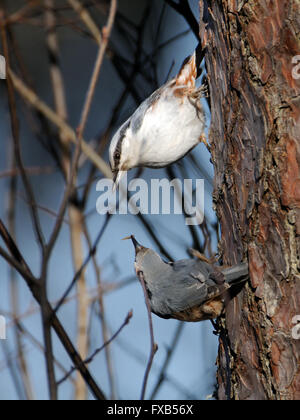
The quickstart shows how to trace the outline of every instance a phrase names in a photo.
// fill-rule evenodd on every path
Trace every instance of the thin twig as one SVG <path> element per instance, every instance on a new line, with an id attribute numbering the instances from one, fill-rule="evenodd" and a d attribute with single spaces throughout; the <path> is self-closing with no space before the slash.
<path id="1" fill-rule="evenodd" d="M 67 352 L 71 358 L 74 364 L 78 369 L 85 380 L 92 393 L 97 400 L 107 400 L 103 392 L 96 383 L 94 379 L 85 365 L 69 338 L 58 319 L 55 314 L 52 314 L 52 323 L 53 327 L 65 348 Z"/>
<path id="2" fill-rule="evenodd" d="M 75 271 L 82 265 L 83 253 L 81 238 L 82 217 L 81 210 L 77 205 L 76 192 L 76 184 L 80 151 L 80 147 L 76 149 L 76 155 L 73 166 L 71 163 L 70 148 L 69 140 L 64 131 L 60 131 L 59 136 L 62 153 L 62 162 L 65 178 L 67 182 L 65 197 L 61 209 L 64 213 L 68 205 L 69 214 L 72 254 Z M 47 31 L 46 44 L 49 57 L 50 69 L 50 73 L 55 103 L 55 108 L 57 113 L 63 120 L 67 121 L 68 117 L 67 104 L 63 77 L 60 66 L 59 53 L 59 46 L 55 27 L 56 21 L 56 17 L 53 11 L 54 4 L 54 0 L 44 0 L 47 7 L 45 14 L 45 22 Z M 83 272 L 78 283 L 78 337 L 78 349 L 80 356 L 84 359 L 87 354 L 88 340 L 86 332 L 87 310 L 87 295 L 85 277 Z M 86 399 L 86 388 L 85 383 L 79 372 L 75 385 L 75 396 L 76 400 L 82 400 Z M 59 232 L 62 226 L 62 212 L 57 219 L 54 231 L 52 246 L 54 246 Z M 78 141 L 78 146 L 80 145 L 80 141 Z M 74 199 L 70 200 L 71 196 Z"/>
<path id="3" fill-rule="evenodd" d="M 56 220 L 57 220 L 58 216 L 58 213 L 55 211 L 44 206 L 37 204 L 35 204 L 38 209 L 43 212 L 50 215 L 50 216 Z M 28 204 L 28 202 L 26 198 L 20 193 L 19 192 L 18 197 L 26 203 Z M 69 226 L 70 224 L 69 220 L 65 218 L 63 219 L 63 223 Z"/>
<path id="4" fill-rule="evenodd" d="M 22 349 L 23 345 L 22 338 L 22 333 L 17 329 L 15 324 L 14 332 L 16 345 L 20 366 L 20 374 L 22 381 L 22 383 L 27 400 L 34 400 L 34 396 L 31 379 L 26 359 Z M 9 185 L 8 208 L 7 216 L 8 220 L 8 228 L 14 238 L 16 234 L 15 225 L 16 227 L 16 203 L 17 177 L 11 177 Z M 19 303 L 20 305 L 19 293 L 18 280 L 15 269 L 11 266 L 10 269 L 10 285 L 11 303 L 13 319 L 16 320 L 19 314 Z M 15 155 L 12 152 L 12 158 L 11 169 L 12 171 L 16 170 Z"/>
<path id="5" fill-rule="evenodd" d="M 59 210 L 56 222 L 49 240 L 44 257 L 46 263 L 50 257 L 51 252 L 55 244 L 62 225 L 64 221 L 64 217 L 68 203 L 70 199 L 71 194 L 73 190 L 74 180 L 76 173 L 79 159 L 81 150 L 81 143 L 79 139 L 77 145 L 74 155 L 72 165 L 70 171 L 69 180 L 65 188 L 64 196 L 60 206 L 60 210 Z"/>
<path id="6" fill-rule="evenodd" d="M 37 349 L 38 349 L 44 354 L 45 349 L 41 342 L 35 338 L 31 332 L 27 330 L 23 324 L 18 320 L 14 320 L 16 327 L 22 335 L 26 336 Z M 66 374 L 68 372 L 67 371 L 62 364 L 58 359 L 54 358 L 54 362 L 57 367 L 61 370 L 62 374 Z M 72 378 L 70 378 L 70 382 L 74 382 Z"/>
<path id="7" fill-rule="evenodd" d="M 47 119 L 57 126 L 60 130 L 64 131 L 66 135 L 72 143 L 76 144 L 77 138 L 75 131 L 44 102 L 14 73 L 12 69 L 8 67 L 7 72 L 11 79 L 13 83 L 15 88 L 24 99 L 28 101 L 31 105 L 44 115 Z M 112 178 L 112 172 L 107 164 L 86 142 L 82 139 L 81 147 L 82 151 L 100 171 L 108 178 Z"/>
<path id="8" fill-rule="evenodd" d="M 111 343 L 120 333 L 123 329 L 130 321 L 133 315 L 133 314 L 131 310 L 127 315 L 126 319 L 120 327 L 112 337 L 99 348 L 95 350 L 91 356 L 83 362 L 86 364 L 90 364 L 98 354 L 111 344 Z M 72 367 L 68 373 L 57 383 L 58 387 L 60 385 L 67 380 L 74 371 L 77 370 L 77 367 Z"/>
<path id="9" fill-rule="evenodd" d="M 97 400 L 106 400 L 105 396 L 103 392 L 96 383 L 88 370 L 84 364 L 80 356 L 73 345 L 69 337 L 54 312 L 48 301 L 46 305 L 48 313 L 51 313 L 51 323 L 56 333 L 69 356 L 73 362 L 78 368 L 85 380 L 91 391 Z M 12 238 L 11 238 L 0 218 L 0 235 L 4 240 L 7 246 L 14 257 L 14 258 L 9 255 L 0 247 L 0 255 L 12 266 L 20 273 L 26 282 L 36 301 L 41 305 L 40 284 L 31 272 Z"/>
<path id="10" fill-rule="evenodd" d="M 29 181 L 23 162 L 21 154 L 21 150 L 19 132 L 19 123 L 17 115 L 15 94 L 12 81 L 9 73 L 8 73 L 6 83 L 8 94 L 8 101 L 10 113 L 12 134 L 14 145 L 14 150 L 17 164 L 19 168 L 22 175 L 22 179 L 28 198 L 31 203 L 34 203 L 35 201 L 33 190 Z M 32 220 L 35 228 L 35 232 L 42 251 L 44 250 L 45 245 L 45 241 L 42 230 L 38 213 L 35 207 L 30 206 Z M 3 7 L 0 10 L 0 22 L 1 36 L 3 48 L 4 56 L 5 57 L 7 66 L 9 67 L 10 61 L 7 38 L 6 29 L 4 25 L 4 19 L 5 13 Z"/>
<path id="11" fill-rule="evenodd" d="M 98 44 L 100 45 L 102 40 L 101 32 L 99 30 L 97 26 L 92 17 L 88 11 L 81 3 L 79 0 L 68 0 L 68 1 L 73 8 L 78 14 L 95 39 Z"/>
<path id="12" fill-rule="evenodd" d="M 155 343 L 154 336 L 152 319 L 151 308 L 150 304 L 147 290 L 143 273 L 140 271 L 138 274 L 139 279 L 141 283 L 144 294 L 147 309 L 149 325 L 150 337 L 150 353 L 145 373 L 142 388 L 141 395 L 140 399 L 143 400 L 145 399 L 145 395 L 149 376 L 153 361 L 155 355 L 158 349 L 158 345 Z"/>
<path id="13" fill-rule="evenodd" d="M 152 392 L 150 398 L 150 400 L 154 400 L 158 392 L 166 378 L 166 373 L 172 357 L 174 354 L 176 347 L 179 342 L 180 337 L 182 332 L 185 325 L 183 322 L 179 322 L 177 327 L 173 338 L 169 346 L 168 347 L 165 359 L 162 365 L 161 370 L 158 376 L 156 384 L 155 384 Z"/>
<path id="14" fill-rule="evenodd" d="M 8 231 L 2 220 L 0 218 L 0 236 L 3 240 L 11 255 L 7 254 L 0 246 L 0 254 L 8 263 L 10 265 L 16 269 L 23 277 L 26 277 L 27 281 L 30 282 L 30 285 L 35 288 L 39 286 L 39 284 L 35 277 L 32 275 L 30 270 L 28 266 L 11 236 Z"/>
<path id="15" fill-rule="evenodd" d="M 98 293 L 97 293 L 99 308 L 101 313 L 100 322 L 101 322 L 102 338 L 104 343 L 108 341 L 108 329 L 107 324 L 105 307 L 104 298 L 104 291 L 102 286 L 101 271 L 99 265 L 98 265 L 96 256 L 92 254 L 92 258 L 96 279 L 97 283 L 97 287 Z M 110 396 L 112 400 L 116 400 L 116 385 L 114 376 L 112 360 L 110 348 L 109 346 L 105 346 L 105 352 L 106 364 L 110 387 Z M 90 250 L 91 252 L 92 246 L 92 242 L 85 219 L 83 221 L 83 225 L 84 233 Z"/>
<path id="16" fill-rule="evenodd" d="M 117 8 L 117 0 L 111 0 L 111 5 L 107 25 L 102 31 L 102 41 L 100 45 L 90 82 L 82 112 L 80 122 L 77 131 L 78 139 L 82 141 L 90 110 L 96 87 L 110 35 L 113 25 Z M 78 305 L 78 346 L 81 356 L 84 357 L 87 351 L 87 324 L 86 285 L 82 269 L 78 282 L 78 287 L 80 290 Z M 69 209 L 77 220 L 77 230 L 72 230 L 72 242 L 77 243 L 77 247 L 72 249 L 76 251 L 74 260 L 76 269 L 78 269 L 82 264 L 82 249 L 78 247 L 81 238 L 82 226 L 82 218 L 81 213 L 74 208 Z M 77 399 L 83 399 L 84 395 L 84 390 L 81 376 L 79 376 L 75 391 Z"/>
<path id="17" fill-rule="evenodd" d="M 26 5 L 23 6 L 18 10 L 12 14 L 8 16 L 5 20 L 5 24 L 10 24 L 18 22 L 22 19 L 33 9 L 37 6 L 38 6 L 41 0 L 30 0 L 32 1 L 28 1 Z"/>
<path id="18" fill-rule="evenodd" d="M 101 285 L 101 293 L 108 294 L 119 290 L 132 284 L 136 282 L 136 277 L 134 276 L 122 281 L 116 283 L 114 282 L 110 283 L 106 283 L 103 285 Z M 38 313 L 39 309 L 37 306 L 31 306 L 26 311 L 21 314 L 19 314 L 16 321 L 23 320 Z M 89 301 L 91 305 L 98 300 L 99 292 L 99 287 L 89 289 Z M 76 293 L 66 299 L 64 304 L 70 303 L 78 298 L 78 293 Z M 8 317 L 13 317 L 12 313 L 7 311 L 1 310 L 1 314 Z M 7 328 L 11 328 L 14 324 L 13 320 L 7 324 Z M 54 306 L 59 302 L 56 301 L 54 302 L 50 302 L 51 305 Z"/>
<path id="19" fill-rule="evenodd" d="M 44 286 L 45 291 L 46 289 L 46 282 L 48 262 L 62 226 L 66 209 L 69 202 L 72 191 L 73 191 L 74 179 L 76 175 L 79 157 L 80 157 L 81 148 L 81 144 L 78 138 L 78 143 L 75 152 L 70 172 L 70 174 L 58 215 L 57 219 L 48 244 L 46 248 L 43 256 L 43 260 L 41 274 L 41 279 Z M 48 325 L 49 329 L 51 324 L 51 320 L 52 312 L 45 312 L 44 317 L 44 327 Z M 52 376 L 52 382 L 51 380 L 52 389 L 54 389 L 53 380 L 54 382 L 53 373 Z M 45 303 L 42 308 L 46 308 Z M 44 300 L 46 301 L 46 296 L 44 296 Z M 55 382 L 55 388 L 56 386 L 56 380 Z"/>
<path id="20" fill-rule="evenodd" d="M 75 275 L 73 279 L 63 295 L 57 304 L 54 310 L 54 313 L 57 313 L 60 308 L 75 285 L 80 277 L 81 274 L 85 269 L 89 263 L 92 257 L 96 253 L 98 245 L 104 233 L 109 221 L 111 216 L 109 214 L 106 216 L 106 220 L 95 241 L 93 246 L 90 250 L 88 255 L 85 260 L 83 264 Z"/>
<path id="21" fill-rule="evenodd" d="M 197 389 L 191 387 L 187 388 L 185 386 L 180 379 L 175 379 L 171 374 L 165 373 L 165 381 L 174 388 L 174 390 L 184 397 L 188 400 L 197 400 L 197 394 L 196 396 Z M 121 337 L 117 337 L 116 343 L 120 348 L 124 352 L 137 363 L 144 367 L 145 365 L 145 360 L 147 360 L 147 356 L 146 356 L 140 351 L 131 343 L 129 341 L 125 342 Z M 161 370 L 160 366 L 158 366 L 154 361 L 153 366 L 153 371 L 159 373 Z"/>
<path id="22" fill-rule="evenodd" d="M 113 26 L 117 8 L 117 0 L 111 0 L 110 10 L 108 19 L 107 24 L 102 30 L 102 41 L 99 49 L 90 83 L 86 98 L 85 104 L 82 111 L 80 123 L 78 129 L 78 137 L 82 138 L 87 121 L 95 91 L 96 85 L 98 80 L 104 57 L 104 56 L 108 43 Z"/>
<path id="23" fill-rule="evenodd" d="M 88 296 L 85 273 L 85 270 L 82 270 L 78 278 L 77 285 L 78 296 L 77 305 L 77 348 L 83 360 L 87 357 L 88 351 L 88 332 L 87 328 L 88 322 Z M 73 264 L 75 272 L 78 272 L 83 263 L 84 253 L 82 241 L 83 239 L 83 216 L 80 207 L 75 205 L 70 205 L 69 212 L 72 223 L 71 235 L 72 251 Z M 75 388 L 75 400 L 85 400 L 87 395 L 86 392 L 86 387 L 81 375 L 78 372 Z"/>
<path id="24" fill-rule="evenodd" d="M 19 401 L 24 399 L 22 390 L 21 386 L 19 382 L 18 373 L 15 365 L 15 357 L 13 357 L 9 349 L 8 348 L 8 343 L 2 340 L 1 339 L 0 344 L 4 353 L 6 362 L 5 365 L 7 368 L 11 376 L 13 384 L 14 384 Z"/>
<path id="25" fill-rule="evenodd" d="M 30 105 L 29 102 L 23 100 L 21 103 L 22 108 L 24 109 L 24 113 L 32 132 L 45 150 L 50 154 L 58 169 L 61 170 L 61 162 L 56 145 L 58 142 L 58 137 L 52 128 L 50 122 L 35 108 Z M 34 85 L 31 76 L 31 74 L 28 70 L 22 56 L 22 51 L 16 39 L 15 31 L 8 27 L 8 32 L 10 43 L 10 50 L 13 54 L 16 64 L 24 82 L 32 89 Z"/>
<path id="26" fill-rule="evenodd" d="M 45 174 L 50 174 L 54 172 L 55 168 L 51 166 L 46 166 L 48 167 L 25 167 L 24 169 L 27 174 L 28 175 L 32 175 L 37 176 Z M 17 177 L 21 175 L 20 169 L 19 169 L 15 167 L 8 170 L 6 170 L 2 172 L 0 172 L 0 178 Z"/>

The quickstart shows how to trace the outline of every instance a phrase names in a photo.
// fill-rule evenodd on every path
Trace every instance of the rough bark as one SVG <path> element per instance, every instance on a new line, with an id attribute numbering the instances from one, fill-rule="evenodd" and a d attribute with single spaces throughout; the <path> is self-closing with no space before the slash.
<path id="1" fill-rule="evenodd" d="M 300 341 L 292 338 L 293 317 L 300 314 L 300 238 L 300 80 L 293 77 L 293 57 L 300 54 L 299 34 L 300 30 L 300 4 L 298 0 L 243 0 L 200 0 L 201 19 L 200 23 L 202 44 L 206 47 L 206 63 L 210 90 L 212 115 L 210 137 L 212 148 L 212 159 L 215 170 L 214 200 L 222 231 L 220 250 L 225 264 L 232 264 L 249 258 L 251 279 L 241 293 L 228 305 L 224 322 L 228 333 L 230 364 L 230 398 L 239 400 L 276 399 L 300 399 Z M 220 344 L 218 362 L 218 394 L 220 399 L 228 398 L 228 362 L 224 344 Z"/>

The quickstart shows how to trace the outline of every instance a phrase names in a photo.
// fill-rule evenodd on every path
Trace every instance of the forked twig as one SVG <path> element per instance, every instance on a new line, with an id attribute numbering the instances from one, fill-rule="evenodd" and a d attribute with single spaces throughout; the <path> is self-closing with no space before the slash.
<path id="1" fill-rule="evenodd" d="M 112 341 L 114 341 L 116 337 L 120 334 L 123 329 L 130 321 L 133 315 L 132 311 L 130 311 L 127 315 L 125 319 L 125 320 L 120 327 L 112 337 L 99 348 L 95 350 L 91 356 L 82 363 L 89 364 L 90 364 L 98 354 L 108 346 L 110 345 Z M 60 380 L 59 380 L 57 384 L 58 386 L 60 385 L 67 380 L 74 371 L 78 369 L 77 367 L 72 367 L 68 373 Z"/>

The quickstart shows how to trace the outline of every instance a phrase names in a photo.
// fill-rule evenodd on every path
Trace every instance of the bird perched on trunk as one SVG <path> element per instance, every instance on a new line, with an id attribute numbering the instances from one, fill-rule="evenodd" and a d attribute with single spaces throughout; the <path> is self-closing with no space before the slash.
<path id="1" fill-rule="evenodd" d="M 136 167 L 145 167 L 160 168 L 168 166 L 182 158 L 198 144 L 202 141 L 207 145 L 204 134 L 205 122 L 205 115 L 200 102 L 201 97 L 205 96 L 206 88 L 203 86 L 197 89 L 196 84 L 197 73 L 199 68 L 197 54 L 198 47 L 192 55 L 185 60 L 177 76 L 157 90 L 139 106 L 132 116 L 120 127 L 112 139 L 109 151 L 110 162 L 112 170 L 115 175 L 116 186 L 125 172 Z"/>
<path id="2" fill-rule="evenodd" d="M 219 267 L 200 260 L 188 259 L 170 263 L 164 262 L 156 252 L 141 245 L 137 242 L 134 236 L 125 239 L 131 239 L 135 247 L 136 256 L 135 263 L 135 267 L 138 278 L 142 275 L 144 280 L 152 312 L 160 317 L 165 319 L 174 318 L 182 321 L 195 322 L 216 318 L 222 314 L 233 287 L 248 280 L 248 263 L 242 263 L 229 268 Z"/>

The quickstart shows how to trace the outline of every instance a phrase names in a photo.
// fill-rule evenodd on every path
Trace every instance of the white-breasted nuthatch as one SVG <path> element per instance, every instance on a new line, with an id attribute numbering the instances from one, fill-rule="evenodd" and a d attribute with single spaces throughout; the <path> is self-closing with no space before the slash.
<path id="1" fill-rule="evenodd" d="M 148 248 L 141 246 L 136 240 L 134 236 L 125 239 L 132 239 L 136 251 L 135 267 L 138 278 L 142 272 L 151 307 L 152 312 L 158 316 L 167 319 L 172 318 L 183 321 L 196 322 L 216 318 L 222 314 L 233 287 L 243 283 L 249 279 L 248 263 L 241 263 L 229 268 L 213 265 L 201 260 L 189 259 L 168 263 L 163 261 L 161 257 L 154 251 Z"/>
<path id="2" fill-rule="evenodd" d="M 160 168 L 168 166 L 182 158 L 202 141 L 207 145 L 204 134 L 205 122 L 205 115 L 200 102 L 201 97 L 205 96 L 205 86 L 197 88 L 195 83 L 197 76 L 197 48 L 194 53 L 184 61 L 178 75 L 157 90 L 139 106 L 132 116 L 120 127 L 112 139 L 109 151 L 110 162 L 112 170 L 115 175 L 115 183 L 118 184 L 124 172 L 137 167 L 143 167 Z"/>

